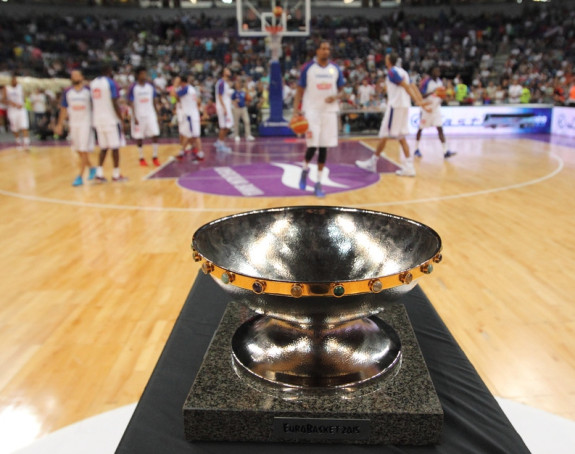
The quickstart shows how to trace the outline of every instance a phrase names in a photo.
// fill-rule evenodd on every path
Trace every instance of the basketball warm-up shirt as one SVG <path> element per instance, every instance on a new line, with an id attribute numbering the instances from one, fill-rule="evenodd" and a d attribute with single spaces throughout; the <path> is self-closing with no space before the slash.
<path id="1" fill-rule="evenodd" d="M 178 90 L 177 94 L 179 98 L 182 111 L 185 116 L 188 116 L 193 119 L 197 118 L 199 119 L 200 115 L 198 105 L 198 97 L 195 88 L 189 85 L 187 85 Z"/>
<path id="2" fill-rule="evenodd" d="M 411 99 L 409 93 L 400 85 L 404 80 L 408 85 L 410 82 L 409 74 L 404 69 L 397 66 L 395 66 L 388 70 L 387 75 L 386 86 L 388 101 L 388 106 L 393 108 L 404 107 L 411 107 Z"/>
<path id="3" fill-rule="evenodd" d="M 71 127 L 83 126 L 87 126 L 91 125 L 92 118 L 91 111 L 91 96 L 89 88 L 87 86 L 83 86 L 78 90 L 73 87 L 68 87 L 62 96 L 61 106 L 68 110 L 68 120 Z"/>
<path id="4" fill-rule="evenodd" d="M 157 117 L 154 105 L 154 99 L 158 97 L 155 87 L 151 83 L 147 82 L 142 85 L 136 83 L 131 86 L 128 94 L 128 98 L 133 104 L 134 113 L 137 119 L 152 117 L 153 118 Z"/>
<path id="5" fill-rule="evenodd" d="M 102 76 L 93 80 L 90 84 L 90 88 L 92 95 L 93 123 L 96 128 L 103 127 L 117 126 L 120 122 L 113 105 L 113 100 L 119 98 L 119 90 L 114 80 L 108 77 Z"/>
<path id="6" fill-rule="evenodd" d="M 339 90 L 345 83 L 342 72 L 336 64 L 330 62 L 324 67 L 319 64 L 315 58 L 303 66 L 298 84 L 305 89 L 302 104 L 302 112 L 339 112 L 339 104 L 337 101 L 330 103 L 326 103 L 325 99 L 331 96 L 337 96 Z"/>

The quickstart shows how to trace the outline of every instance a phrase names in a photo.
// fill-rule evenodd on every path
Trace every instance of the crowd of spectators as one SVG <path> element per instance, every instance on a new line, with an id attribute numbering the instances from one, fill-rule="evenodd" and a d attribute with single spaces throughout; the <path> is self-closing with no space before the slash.
<path id="1" fill-rule="evenodd" d="M 523 14 L 509 17 L 499 14 L 464 17 L 452 10 L 439 12 L 435 17 L 407 16 L 400 10 L 376 20 L 363 17 L 314 17 L 312 21 L 313 36 L 305 38 L 283 38 L 281 58 L 284 72 L 284 98 L 286 107 L 290 107 L 301 65 L 313 56 L 316 42 L 321 37 L 332 42 L 332 58 L 342 68 L 346 82 L 344 107 L 352 111 L 359 109 L 379 110 L 385 101 L 383 87 L 386 75 L 383 64 L 385 54 L 393 50 L 398 51 L 403 66 L 417 83 L 435 66 L 439 66 L 447 89 L 446 103 L 452 105 L 472 105 L 514 103 L 551 103 L 561 105 L 575 103 L 573 64 L 575 53 L 575 10 L 550 6 L 546 8 L 524 9 Z M 72 69 L 81 68 L 89 78 L 104 63 L 116 66 L 116 81 L 125 90 L 133 80 L 133 68 L 144 64 L 161 95 L 163 127 L 167 130 L 173 122 L 171 100 L 166 90 L 173 75 L 190 74 L 196 87 L 200 89 L 207 116 L 214 115 L 213 87 L 225 65 L 245 82 L 249 110 L 253 125 L 258 123 L 267 104 L 268 68 L 270 53 L 267 39 L 237 37 L 235 20 L 183 14 L 176 19 L 164 20 L 151 16 L 145 19 L 131 20 L 97 16 L 73 17 L 48 16 L 19 19 L 0 16 L 0 72 L 18 71 L 23 75 L 42 77 L 67 77 Z"/>

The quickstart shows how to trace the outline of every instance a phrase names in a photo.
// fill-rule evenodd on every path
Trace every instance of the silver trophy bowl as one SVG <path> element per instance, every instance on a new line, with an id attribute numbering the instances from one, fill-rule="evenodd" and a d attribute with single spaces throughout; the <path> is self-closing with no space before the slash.
<path id="1" fill-rule="evenodd" d="M 349 208 L 312 206 L 279 208 L 248 212 L 219 219 L 202 226 L 194 235 L 192 246 L 195 260 L 201 263 L 204 273 L 209 274 L 239 301 L 258 314 L 239 327 L 232 339 L 232 357 L 237 371 L 273 386 L 315 390 L 342 388 L 353 389 L 389 372 L 401 362 L 401 342 L 394 330 L 375 315 L 415 286 L 419 278 L 432 272 L 434 264 L 441 261 L 441 239 L 434 230 L 416 221 L 386 213 Z"/>

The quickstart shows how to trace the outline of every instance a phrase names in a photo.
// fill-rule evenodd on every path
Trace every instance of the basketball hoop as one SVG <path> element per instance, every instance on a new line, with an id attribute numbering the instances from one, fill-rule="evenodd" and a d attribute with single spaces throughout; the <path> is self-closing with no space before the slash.
<path id="1" fill-rule="evenodd" d="M 283 26 L 281 25 L 266 25 L 265 28 L 266 32 L 270 33 L 270 35 L 275 35 L 280 34 L 283 30 Z"/>
<path id="2" fill-rule="evenodd" d="M 278 61 L 281 55 L 281 45 L 283 26 L 278 24 L 273 24 L 271 25 L 266 25 L 265 28 L 266 31 L 269 35 L 270 39 L 270 43 L 271 57 L 272 61 Z"/>

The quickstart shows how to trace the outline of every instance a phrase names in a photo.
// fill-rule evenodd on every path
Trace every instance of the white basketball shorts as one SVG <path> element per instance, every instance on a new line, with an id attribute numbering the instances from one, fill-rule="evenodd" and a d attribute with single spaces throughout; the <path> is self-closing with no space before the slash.
<path id="1" fill-rule="evenodd" d="M 72 150 L 78 152 L 91 152 L 94 150 L 95 144 L 94 130 L 90 124 L 84 125 L 70 125 L 69 136 Z"/>
<path id="2" fill-rule="evenodd" d="M 23 108 L 8 108 L 8 113 L 7 117 L 10 124 L 10 128 L 12 132 L 17 132 L 29 129 L 29 121 L 28 112 Z"/>
<path id="3" fill-rule="evenodd" d="M 110 126 L 97 126 L 96 130 L 98 145 L 101 149 L 118 149 L 126 145 L 125 139 L 120 124 Z"/>
<path id="4" fill-rule="evenodd" d="M 428 127 L 442 127 L 442 122 L 440 106 L 442 101 L 437 97 L 433 96 L 429 105 L 431 108 L 431 112 L 427 112 L 423 109 L 421 109 L 420 121 L 419 125 L 419 129 L 424 129 Z"/>
<path id="5" fill-rule="evenodd" d="M 183 115 L 183 122 L 179 126 L 179 131 L 182 136 L 189 138 L 195 137 L 200 137 L 201 133 L 201 126 L 199 117 Z"/>
<path id="6" fill-rule="evenodd" d="M 336 147 L 338 144 L 338 112 L 317 112 L 309 111 L 305 112 L 305 116 L 308 121 L 309 125 L 308 131 L 306 133 L 306 144 L 308 148 L 313 147 Z"/>
<path id="7" fill-rule="evenodd" d="M 234 124 L 233 119 L 233 115 L 231 105 L 227 107 L 227 114 L 224 114 L 224 111 L 222 107 L 217 106 L 217 112 L 219 127 L 221 129 L 232 129 Z"/>
<path id="8" fill-rule="evenodd" d="M 409 107 L 404 107 L 394 108 L 387 105 L 384 115 L 379 133 L 379 137 L 382 138 L 386 137 L 399 139 L 403 138 L 409 134 Z"/>
<path id="9" fill-rule="evenodd" d="M 159 124 L 156 116 L 149 116 L 140 118 L 137 125 L 132 117 L 131 128 L 131 135 L 133 139 L 144 139 L 149 138 L 156 137 L 160 135 Z"/>

